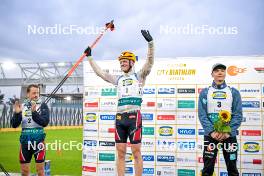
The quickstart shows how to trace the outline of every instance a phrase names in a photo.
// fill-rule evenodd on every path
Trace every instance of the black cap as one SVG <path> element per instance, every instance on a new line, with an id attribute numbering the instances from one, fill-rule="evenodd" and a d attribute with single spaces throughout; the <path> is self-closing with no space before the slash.
<path id="1" fill-rule="evenodd" d="M 220 63 L 217 63 L 213 65 L 212 68 L 212 72 L 217 69 L 222 69 L 226 70 L 226 66 L 225 65 Z"/>

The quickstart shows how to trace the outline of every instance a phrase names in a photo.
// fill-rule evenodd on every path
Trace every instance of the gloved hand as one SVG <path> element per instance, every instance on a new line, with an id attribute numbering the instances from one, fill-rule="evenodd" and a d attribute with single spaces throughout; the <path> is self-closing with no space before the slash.
<path id="1" fill-rule="evenodd" d="M 143 36 L 146 40 L 147 42 L 151 42 L 153 39 L 148 30 L 141 30 L 141 32 Z"/>
<path id="2" fill-rule="evenodd" d="M 87 57 L 91 56 L 91 49 L 89 45 L 84 52 L 84 53 Z"/>

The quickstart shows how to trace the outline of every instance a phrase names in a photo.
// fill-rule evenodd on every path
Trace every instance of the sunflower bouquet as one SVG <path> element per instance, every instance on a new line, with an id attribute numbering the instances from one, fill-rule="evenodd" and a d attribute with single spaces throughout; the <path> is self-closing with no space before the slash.
<path id="1" fill-rule="evenodd" d="M 230 112 L 225 110 L 221 110 L 218 115 L 218 119 L 214 124 L 214 130 L 218 132 L 223 132 L 230 133 L 231 131 L 231 126 L 230 128 L 229 123 L 231 120 L 231 114 Z"/>

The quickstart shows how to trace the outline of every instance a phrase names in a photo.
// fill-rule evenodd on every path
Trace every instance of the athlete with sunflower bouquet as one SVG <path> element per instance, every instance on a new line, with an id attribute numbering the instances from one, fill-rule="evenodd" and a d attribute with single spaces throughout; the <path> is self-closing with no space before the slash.
<path id="1" fill-rule="evenodd" d="M 202 171 L 202 176 L 209 176 L 213 175 L 214 171 L 215 160 L 217 155 L 219 143 L 221 143 L 224 157 L 225 161 L 227 167 L 228 175 L 233 176 L 238 176 L 239 174 L 237 167 L 237 152 L 238 148 L 236 136 L 237 134 L 236 130 L 240 127 L 242 120 L 242 103 L 240 94 L 238 90 L 232 87 L 227 86 L 225 82 L 226 72 L 226 66 L 222 64 L 218 63 L 213 65 L 211 74 L 214 80 L 211 86 L 202 90 L 199 97 L 198 108 L 198 114 L 200 122 L 204 130 L 204 148 L 203 155 L 204 167 Z"/>

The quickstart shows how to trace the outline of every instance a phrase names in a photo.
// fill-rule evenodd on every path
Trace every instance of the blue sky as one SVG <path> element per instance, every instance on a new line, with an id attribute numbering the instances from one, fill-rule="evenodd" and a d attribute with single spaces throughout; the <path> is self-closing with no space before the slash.
<path id="1" fill-rule="evenodd" d="M 97 34 L 81 34 L 73 33 L 68 35 L 58 34 L 36 34 L 28 33 L 28 26 L 49 27 L 56 25 L 68 26 L 73 25 L 83 28 L 96 29 L 100 27 L 110 20 L 114 19 L 116 28 L 115 32 L 107 32 L 93 52 L 94 59 L 116 59 L 121 52 L 125 50 L 130 50 L 136 53 L 140 58 L 145 57 L 146 53 L 147 45 L 140 32 L 141 29 L 149 29 L 155 41 L 156 51 L 155 55 L 159 58 L 168 57 L 190 57 L 242 55 L 264 55 L 264 49 L 263 45 L 264 37 L 264 1 L 260 0 L 256 0 L 252 1 L 248 0 L 223 0 L 219 1 L 213 0 L 184 0 L 180 1 L 164 0 L 157 0 L 149 1 L 135 0 L 119 1 L 115 0 L 109 1 L 98 0 L 94 1 L 77 0 L 73 1 L 59 0 L 54 1 L 50 0 L 43 1 L 37 0 L 2 0 L 0 6 L 0 18 L 1 22 L 0 27 L 0 62 L 8 60 L 12 60 L 16 62 L 75 61 L 82 53 L 85 48 L 96 38 Z M 229 33 L 219 34 L 210 34 L 206 32 L 200 35 L 180 32 L 176 33 L 174 29 L 185 28 L 189 26 L 198 27 L 206 26 L 214 29 L 219 28 L 226 28 Z M 173 31 L 168 33 L 161 30 L 167 27 Z M 235 33 L 230 34 L 230 28 Z"/>

